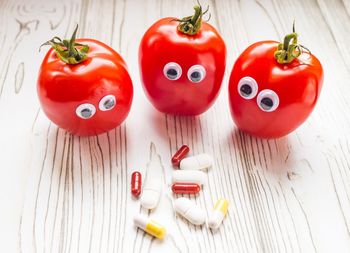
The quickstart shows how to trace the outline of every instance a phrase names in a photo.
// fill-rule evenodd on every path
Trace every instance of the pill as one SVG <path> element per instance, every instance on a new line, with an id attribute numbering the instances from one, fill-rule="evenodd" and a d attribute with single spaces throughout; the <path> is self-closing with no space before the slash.
<path id="1" fill-rule="evenodd" d="M 208 224 L 211 229 L 217 229 L 221 224 L 226 214 L 227 214 L 229 202 L 225 199 L 219 199 L 216 203 L 214 207 L 214 209 L 209 219 Z"/>
<path id="2" fill-rule="evenodd" d="M 195 183 L 174 183 L 172 186 L 172 191 L 176 194 L 195 194 L 199 193 L 201 188 L 200 185 L 199 185 Z"/>
<path id="3" fill-rule="evenodd" d="M 213 162 L 213 160 L 211 156 L 205 153 L 194 156 L 185 158 L 181 160 L 180 165 L 180 169 L 185 170 L 204 170 L 208 169 L 212 166 Z"/>
<path id="4" fill-rule="evenodd" d="M 172 176 L 172 182 L 175 183 L 195 183 L 199 185 L 202 185 L 205 181 L 206 174 L 204 172 L 195 170 L 174 170 Z"/>
<path id="5" fill-rule="evenodd" d="M 141 197 L 140 202 L 141 202 L 141 206 L 147 209 L 155 209 L 158 204 L 161 194 L 161 188 L 162 184 L 159 175 L 154 175 L 154 173 L 150 171 L 147 175 L 143 188 Z M 155 168 L 150 168 L 151 171 Z"/>
<path id="6" fill-rule="evenodd" d="M 174 155 L 171 160 L 171 161 L 173 165 L 174 166 L 179 167 L 181 161 L 189 152 L 189 147 L 187 145 L 183 145 Z"/>
<path id="7" fill-rule="evenodd" d="M 138 214 L 134 216 L 134 224 L 139 228 L 140 228 L 149 234 L 157 238 L 162 239 L 163 239 L 166 234 L 166 230 L 164 226 L 153 220 L 141 214 Z"/>
<path id="8" fill-rule="evenodd" d="M 137 197 L 139 196 L 141 192 L 142 182 L 142 176 L 140 172 L 136 171 L 132 173 L 131 180 L 131 192 L 133 196 Z"/>
<path id="9" fill-rule="evenodd" d="M 201 225 L 205 223 L 206 217 L 205 213 L 202 209 L 187 198 L 182 197 L 177 199 L 176 199 L 174 203 L 174 207 L 175 211 L 181 215 L 194 225 Z"/>

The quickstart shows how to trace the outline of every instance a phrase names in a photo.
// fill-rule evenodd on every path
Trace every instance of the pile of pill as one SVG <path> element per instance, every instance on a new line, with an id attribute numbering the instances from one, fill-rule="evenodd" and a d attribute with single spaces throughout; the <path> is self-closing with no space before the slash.
<path id="1" fill-rule="evenodd" d="M 190 150 L 187 145 L 183 145 L 174 155 L 171 160 L 173 167 L 179 168 L 172 173 L 172 184 L 171 189 L 174 194 L 198 194 L 201 190 L 206 178 L 205 171 L 209 170 L 212 166 L 213 160 L 211 156 L 207 154 L 201 154 L 189 157 L 186 157 Z M 155 177 L 148 177 L 144 184 L 142 190 L 142 176 L 140 172 L 136 171 L 132 173 L 131 182 L 131 194 L 136 198 L 141 195 L 141 206 L 147 209 L 154 209 L 158 204 L 161 194 L 161 186 Z M 203 225 L 206 221 L 206 214 L 204 210 L 189 199 L 184 197 L 176 198 L 173 205 L 176 212 L 191 223 L 198 226 Z M 166 230 L 164 226 L 153 220 L 138 213 L 134 218 L 134 225 L 159 239 L 163 239 L 166 234 Z M 211 214 L 208 221 L 209 228 L 214 229 L 218 229 L 224 218 L 228 210 L 229 201 L 223 198 L 217 201 Z"/>

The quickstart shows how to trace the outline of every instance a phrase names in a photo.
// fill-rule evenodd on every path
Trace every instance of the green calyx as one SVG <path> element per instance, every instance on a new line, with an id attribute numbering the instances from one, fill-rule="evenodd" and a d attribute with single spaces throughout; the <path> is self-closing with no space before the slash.
<path id="1" fill-rule="evenodd" d="M 308 50 L 306 51 L 310 52 L 308 49 L 298 43 L 298 35 L 295 31 L 295 22 L 293 22 L 293 31 L 292 33 L 285 36 L 284 41 L 283 43 L 279 43 L 277 49 L 274 54 L 274 56 L 278 63 L 282 64 L 286 64 L 290 63 L 295 59 L 296 59 L 303 53 L 303 49 Z"/>
<path id="2" fill-rule="evenodd" d="M 41 45 L 41 47 L 46 45 L 50 45 L 55 51 L 58 57 L 64 62 L 68 64 L 72 64 L 73 65 L 78 64 L 86 60 L 88 51 L 89 51 L 89 46 L 87 45 L 80 44 L 75 41 L 76 39 L 76 34 L 78 29 L 78 25 L 77 25 L 72 36 L 68 41 L 68 39 L 62 40 L 59 37 L 55 37 Z"/>
<path id="3" fill-rule="evenodd" d="M 195 11 L 194 15 L 182 18 L 183 19 L 176 19 L 174 20 L 179 22 L 178 29 L 181 32 L 188 35 L 192 36 L 197 34 L 201 28 L 203 15 L 205 15 L 209 10 L 209 5 L 207 8 L 203 13 L 203 11 L 202 7 L 198 1 L 197 0 L 198 5 L 194 6 L 194 11 Z M 209 16 L 208 21 L 210 18 L 210 13 Z"/>

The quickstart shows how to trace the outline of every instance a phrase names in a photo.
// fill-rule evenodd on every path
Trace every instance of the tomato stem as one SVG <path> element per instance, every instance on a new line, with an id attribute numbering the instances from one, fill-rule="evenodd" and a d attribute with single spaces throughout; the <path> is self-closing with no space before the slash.
<path id="1" fill-rule="evenodd" d="M 78 64 L 85 60 L 86 60 L 88 51 L 89 51 L 89 46 L 87 45 L 80 44 L 76 42 L 76 34 L 78 29 L 78 25 L 77 25 L 72 35 L 71 39 L 69 39 L 61 40 L 59 37 L 55 37 L 48 41 L 42 44 L 40 47 L 41 48 L 42 46 L 49 45 L 54 49 L 58 57 L 64 62 L 68 64 Z"/>
<path id="2" fill-rule="evenodd" d="M 309 50 L 305 47 L 299 44 L 298 43 L 298 35 L 295 31 L 295 20 L 293 23 L 293 31 L 292 33 L 285 36 L 284 41 L 283 43 L 279 43 L 277 49 L 274 54 L 274 56 L 278 63 L 283 64 L 287 64 L 292 62 L 293 60 L 298 58 L 304 51 L 304 49 L 310 53 L 310 50 Z"/>
<path id="3" fill-rule="evenodd" d="M 197 34 L 201 28 L 203 16 L 204 15 L 209 11 L 209 5 L 207 8 L 203 13 L 203 11 L 202 7 L 198 0 L 197 1 L 198 5 L 194 6 L 194 10 L 195 12 L 193 16 L 183 17 L 185 18 L 180 19 L 176 19 L 174 20 L 179 22 L 178 29 L 181 32 L 185 34 L 190 35 L 192 36 Z M 211 15 L 209 14 L 209 20 Z"/>

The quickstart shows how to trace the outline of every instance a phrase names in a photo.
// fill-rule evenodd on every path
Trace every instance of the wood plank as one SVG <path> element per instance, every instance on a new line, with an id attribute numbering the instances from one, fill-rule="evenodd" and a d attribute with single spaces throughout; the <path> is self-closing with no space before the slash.
<path id="1" fill-rule="evenodd" d="M 3 131 L 0 131 L 0 200 L 6 205 L 0 211 L 0 224 L 1 248 L 5 252 L 268 252 L 350 252 L 350 190 L 349 97 L 350 93 L 349 78 L 349 2 L 339 0 L 329 1 L 319 0 L 296 1 L 286 0 L 208 1 L 212 15 L 210 22 L 222 33 L 228 47 L 228 63 L 222 92 L 217 102 L 207 113 L 195 118 L 164 115 L 154 110 L 146 98 L 141 86 L 138 67 L 138 48 L 141 37 L 148 27 L 158 19 L 165 16 L 181 17 L 191 14 L 193 2 L 184 0 L 142 1 L 133 0 L 71 1 L 14 1 L 0 1 L 0 120 Z M 134 103 L 128 119 L 121 127 L 100 136 L 87 138 L 73 136 L 51 124 L 39 108 L 35 85 L 38 69 L 47 49 L 37 52 L 38 46 L 44 41 L 55 35 L 69 36 L 78 22 L 80 26 L 79 36 L 96 38 L 115 48 L 126 60 L 133 80 L 135 92 Z M 229 112 L 227 90 L 228 78 L 235 59 L 249 44 L 259 40 L 271 39 L 280 40 L 290 31 L 295 18 L 301 41 L 322 61 L 325 71 L 325 83 L 319 104 L 309 120 L 298 130 L 285 138 L 268 141 L 254 138 L 235 129 Z M 205 227 L 196 227 L 176 215 L 172 209 L 173 196 L 170 190 L 172 168 L 170 162 L 171 155 L 184 143 L 189 144 L 192 154 L 207 152 L 215 157 L 214 168 L 208 172 L 207 181 L 200 196 L 190 198 L 209 212 L 218 198 L 225 197 L 230 200 L 230 211 L 219 231 L 213 232 Z M 145 175 L 156 169 L 163 187 L 160 205 L 152 212 L 142 209 L 138 201 L 130 197 L 130 174 L 138 169 Z M 132 225 L 133 215 L 139 212 L 153 217 L 166 225 L 170 235 L 162 242 L 154 239 Z"/>

